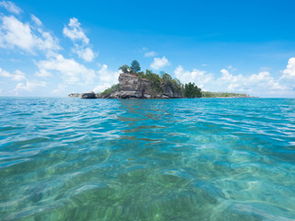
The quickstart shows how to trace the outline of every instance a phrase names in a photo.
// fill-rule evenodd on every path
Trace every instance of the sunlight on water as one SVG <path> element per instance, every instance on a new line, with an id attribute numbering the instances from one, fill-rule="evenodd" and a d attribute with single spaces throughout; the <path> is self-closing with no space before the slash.
<path id="1" fill-rule="evenodd" d="M 226 220 L 253 221 L 263 220 L 290 221 L 295 219 L 295 99 L 189 99 L 163 100 L 93 100 L 42 98 L 0 98 L 0 220 L 108 220 L 112 221 L 159 220 Z"/>

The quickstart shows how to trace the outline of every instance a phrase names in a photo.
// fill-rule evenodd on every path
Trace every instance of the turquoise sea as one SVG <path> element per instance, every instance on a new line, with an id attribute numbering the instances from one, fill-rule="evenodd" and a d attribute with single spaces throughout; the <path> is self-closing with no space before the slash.
<path id="1" fill-rule="evenodd" d="M 258 221 L 262 220 L 287 221 L 295 220 L 295 99 L 262 99 L 256 98 L 234 99 L 187 99 L 153 100 L 88 100 L 65 98 L 2 98 L 0 100 L 0 220 L 54 220 L 85 221 L 89 220 L 108 221 L 157 221 L 161 220 L 174 221 L 232 221 Z"/>

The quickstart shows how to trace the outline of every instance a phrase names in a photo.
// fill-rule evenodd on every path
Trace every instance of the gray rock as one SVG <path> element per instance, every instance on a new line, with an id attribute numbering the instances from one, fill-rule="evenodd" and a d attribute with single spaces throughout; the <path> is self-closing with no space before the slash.
<path id="1" fill-rule="evenodd" d="M 96 94 L 94 92 L 90 92 L 88 93 L 84 93 L 80 94 L 80 98 L 85 99 L 93 99 L 97 98 Z"/>
<path id="2" fill-rule="evenodd" d="M 80 94 L 78 93 L 72 93 L 67 96 L 71 97 L 80 97 Z"/>
<path id="3" fill-rule="evenodd" d="M 150 96 L 145 96 L 145 94 L 150 94 L 151 87 L 151 83 L 147 79 L 143 79 L 139 78 L 140 77 L 135 74 L 125 73 L 121 73 L 119 77 L 119 93 L 115 93 L 116 97 L 123 98 L 143 98 L 148 97 Z M 114 97 L 114 96 L 115 95 L 111 96 Z"/>

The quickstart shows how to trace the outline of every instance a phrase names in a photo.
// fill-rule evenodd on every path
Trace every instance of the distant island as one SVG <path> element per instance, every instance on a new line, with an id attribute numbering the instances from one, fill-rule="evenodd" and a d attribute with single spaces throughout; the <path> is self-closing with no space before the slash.
<path id="1" fill-rule="evenodd" d="M 216 97 L 225 98 L 241 98 L 250 97 L 249 95 L 245 94 L 221 92 L 211 92 L 203 91 L 195 84 L 190 82 L 185 84 L 181 83 L 178 79 L 174 79 L 167 73 L 162 73 L 161 75 L 154 73 L 150 70 L 147 69 L 145 72 L 141 71 L 140 65 L 138 61 L 134 60 L 130 66 L 126 65 L 122 65 L 119 69 L 123 72 L 119 76 L 119 83 L 107 89 L 100 93 L 89 92 L 87 93 L 72 93 L 68 95 L 71 97 L 77 97 L 85 99 L 105 98 L 122 99 L 136 98 L 139 99 L 150 99 L 161 98 L 165 99 L 172 98 L 199 98 L 203 97 L 212 98 Z"/>

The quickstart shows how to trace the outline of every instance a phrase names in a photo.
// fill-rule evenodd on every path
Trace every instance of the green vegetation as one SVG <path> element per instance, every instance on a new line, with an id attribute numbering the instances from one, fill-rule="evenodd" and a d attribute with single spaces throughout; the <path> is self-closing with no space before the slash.
<path id="1" fill-rule="evenodd" d="M 198 88 L 195 84 L 190 82 L 191 83 L 185 84 L 184 91 L 184 96 L 188 98 L 194 98 L 198 97 L 198 98 L 202 97 L 202 93 L 200 88 Z"/>
<path id="2" fill-rule="evenodd" d="M 130 73 L 130 67 L 129 66 L 125 64 L 126 65 L 121 65 L 123 66 L 119 67 L 119 71 L 120 70 L 124 73 Z"/>
<path id="3" fill-rule="evenodd" d="M 169 74 L 165 73 L 161 76 L 157 74 L 152 72 L 152 71 L 147 69 L 145 73 L 141 73 L 139 74 L 140 78 L 146 79 L 150 81 L 152 90 L 156 93 L 163 93 L 167 92 L 167 88 L 169 88 L 171 89 L 173 93 L 177 93 L 181 96 L 183 96 L 183 86 L 179 80 L 175 79 L 172 78 Z"/>
<path id="4" fill-rule="evenodd" d="M 152 90 L 156 93 L 161 93 L 163 92 L 163 88 L 161 87 L 162 83 L 162 81 L 161 77 L 157 74 L 153 73 L 152 71 L 147 69 L 144 75 L 143 73 L 139 76 L 142 78 L 149 80 L 151 83 Z"/>
<path id="5" fill-rule="evenodd" d="M 219 97 L 248 97 L 248 95 L 246 94 L 233 93 L 223 92 L 213 92 L 203 91 L 202 93 L 202 97 L 210 98 Z"/>
<path id="6" fill-rule="evenodd" d="M 162 81 L 166 88 L 169 87 L 173 89 L 171 90 L 175 93 L 176 93 L 180 94 L 182 97 L 184 93 L 184 87 L 182 83 L 177 79 L 173 79 L 169 74 L 165 73 L 162 76 Z"/>
<path id="7" fill-rule="evenodd" d="M 139 62 L 137 60 L 133 60 L 131 64 L 131 65 L 130 69 L 132 73 L 138 73 L 141 69 Z"/>
<path id="8" fill-rule="evenodd" d="M 117 85 L 114 85 L 111 87 L 105 90 L 101 93 L 99 94 L 103 96 L 108 96 L 112 93 L 117 91 L 119 88 L 119 84 L 115 84 Z"/>

